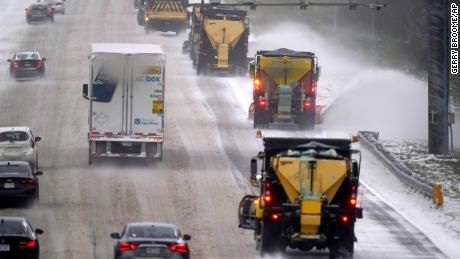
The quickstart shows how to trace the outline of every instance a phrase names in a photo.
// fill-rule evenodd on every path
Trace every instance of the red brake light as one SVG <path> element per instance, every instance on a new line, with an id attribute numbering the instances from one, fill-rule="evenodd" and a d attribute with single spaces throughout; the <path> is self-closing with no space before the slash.
<path id="1" fill-rule="evenodd" d="M 264 201 L 268 203 L 272 200 L 272 198 L 269 192 L 267 192 L 264 196 Z"/>
<path id="2" fill-rule="evenodd" d="M 349 221 L 349 220 L 348 216 L 341 216 L 341 221 L 344 223 L 348 223 Z"/>
<path id="3" fill-rule="evenodd" d="M 280 219 L 281 215 L 279 214 L 272 214 L 272 220 L 274 221 L 278 221 Z"/>
<path id="4" fill-rule="evenodd" d="M 264 99 L 259 99 L 259 106 L 263 106 L 262 107 L 267 105 L 267 101 Z"/>
<path id="5" fill-rule="evenodd" d="M 28 185 L 34 185 L 36 184 L 36 180 L 34 179 L 23 179 L 25 180 L 21 180 L 20 183 Z"/>
<path id="6" fill-rule="evenodd" d="M 308 100 L 304 100 L 303 104 L 304 106 L 304 108 L 310 108 L 312 105 L 313 104 L 309 101 Z"/>
<path id="7" fill-rule="evenodd" d="M 44 67 L 44 62 L 42 60 L 38 60 L 40 61 L 37 61 L 36 66 L 37 68 L 41 68 Z"/>
<path id="8" fill-rule="evenodd" d="M 353 206 L 356 206 L 357 201 L 356 198 L 352 197 L 350 200 L 350 204 Z"/>
<path id="9" fill-rule="evenodd" d="M 27 241 L 20 241 L 19 244 L 19 249 L 24 249 L 36 247 L 37 243 L 36 240 L 31 240 Z"/>
<path id="10" fill-rule="evenodd" d="M 16 69 L 20 67 L 19 63 L 17 61 L 13 60 L 12 65 L 14 69 Z"/>
<path id="11" fill-rule="evenodd" d="M 119 251 L 123 252 L 126 251 L 133 251 L 138 249 L 139 245 L 140 244 L 134 243 L 120 243 L 119 246 Z"/>
<path id="12" fill-rule="evenodd" d="M 311 87 L 310 91 L 312 92 L 310 93 L 315 93 L 316 92 L 316 88 L 314 85 L 313 87 Z"/>
<path id="13" fill-rule="evenodd" d="M 356 185 L 352 185 L 351 190 L 353 191 L 351 192 L 356 192 L 357 188 Z"/>
<path id="14" fill-rule="evenodd" d="M 183 244 L 176 244 L 178 245 L 170 244 L 172 245 L 168 245 L 168 250 L 174 252 L 182 253 L 186 253 L 188 252 L 188 248 L 187 245 Z"/>

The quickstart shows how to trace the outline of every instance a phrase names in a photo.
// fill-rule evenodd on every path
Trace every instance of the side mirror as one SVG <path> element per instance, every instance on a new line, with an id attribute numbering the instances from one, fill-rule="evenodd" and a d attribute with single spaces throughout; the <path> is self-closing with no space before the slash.
<path id="1" fill-rule="evenodd" d="M 35 142 L 37 142 L 41 141 L 41 137 L 35 137 Z"/>
<path id="2" fill-rule="evenodd" d="M 321 67 L 319 66 L 317 66 L 316 69 L 315 77 L 316 81 L 320 81 L 319 80 L 321 73 Z"/>
<path id="3" fill-rule="evenodd" d="M 110 236 L 112 239 L 120 239 L 120 234 L 118 233 L 111 233 Z"/>
<path id="4" fill-rule="evenodd" d="M 359 170 L 360 171 L 358 162 L 357 161 L 353 161 L 352 164 L 352 172 L 354 177 L 359 177 L 359 172 L 360 174 Z"/>
<path id="5" fill-rule="evenodd" d="M 41 235 L 45 232 L 41 229 L 37 228 L 36 230 L 35 228 L 35 234 L 40 235 Z"/>
<path id="6" fill-rule="evenodd" d="M 191 240 L 191 235 L 187 234 L 184 234 L 183 237 L 184 240 L 187 241 Z"/>
<path id="7" fill-rule="evenodd" d="M 12 62 L 12 59 L 7 59 L 7 62 Z"/>
<path id="8" fill-rule="evenodd" d="M 249 74 L 251 79 L 253 79 L 255 76 L 255 66 L 254 61 L 250 61 L 249 64 Z"/>
<path id="9" fill-rule="evenodd" d="M 36 176 L 38 176 L 43 175 L 43 171 L 38 171 L 33 174 Z"/>
<path id="10" fill-rule="evenodd" d="M 88 100 L 89 99 L 88 96 L 88 84 L 83 84 L 82 97 Z"/>
<path id="11" fill-rule="evenodd" d="M 259 186 L 259 180 L 257 176 L 258 171 L 257 168 L 257 159 L 252 157 L 250 166 L 251 174 L 250 178 L 251 184 L 252 186 L 257 187 Z"/>
<path id="12" fill-rule="evenodd" d="M 42 59 L 42 61 L 46 61 L 47 60 L 44 56 Z"/>

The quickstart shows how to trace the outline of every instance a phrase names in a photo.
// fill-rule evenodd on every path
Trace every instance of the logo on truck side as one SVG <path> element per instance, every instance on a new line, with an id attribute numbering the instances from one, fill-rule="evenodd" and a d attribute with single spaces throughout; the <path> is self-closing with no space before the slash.
<path id="1" fill-rule="evenodd" d="M 161 80 L 160 76 L 154 75 L 142 75 L 138 77 L 137 76 L 136 81 L 139 82 L 153 83 L 157 83 L 161 82 Z"/>

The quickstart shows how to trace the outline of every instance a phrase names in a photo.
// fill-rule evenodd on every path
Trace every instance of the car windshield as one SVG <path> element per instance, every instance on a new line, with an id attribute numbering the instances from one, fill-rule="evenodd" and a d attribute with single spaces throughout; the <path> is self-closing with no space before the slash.
<path id="1" fill-rule="evenodd" d="M 30 167 L 26 165 L 19 165 L 15 164 L 17 165 L 4 165 L 0 166 L 0 175 L 3 174 L 26 174 L 30 172 Z"/>
<path id="2" fill-rule="evenodd" d="M 0 219 L 0 235 L 25 235 L 27 232 L 27 228 L 25 224 L 23 222 L 19 221 L 7 221 L 2 219 L 1 221 Z"/>
<path id="3" fill-rule="evenodd" d="M 171 227 L 161 226 L 131 226 L 128 233 L 129 237 L 134 238 L 177 238 L 177 235 L 175 229 Z"/>
<path id="4" fill-rule="evenodd" d="M 0 133 L 0 142 L 5 142 L 22 141 L 27 141 L 29 138 L 28 134 L 26 132 L 22 131 L 6 131 L 8 132 L 4 132 Z"/>

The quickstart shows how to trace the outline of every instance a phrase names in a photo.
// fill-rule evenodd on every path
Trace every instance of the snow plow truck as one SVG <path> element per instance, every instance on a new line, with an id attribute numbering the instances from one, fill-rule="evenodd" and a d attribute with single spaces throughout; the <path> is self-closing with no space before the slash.
<path id="1" fill-rule="evenodd" d="M 191 23 L 191 31 L 188 40 L 184 42 L 183 47 L 184 52 L 189 51 L 195 69 L 198 74 L 209 72 L 240 74 L 246 74 L 248 64 L 247 59 L 249 29 L 249 25 L 247 15 L 247 11 L 226 7 L 193 7 Z"/>
<path id="2" fill-rule="evenodd" d="M 137 19 L 139 25 L 143 26 L 147 34 L 151 30 L 156 30 L 164 32 L 173 31 L 178 34 L 186 30 L 188 26 L 188 19 L 187 7 L 188 1 L 178 0 L 145 0 L 142 4 L 140 9 L 138 10 Z M 139 3 L 135 2 L 135 6 L 139 6 Z"/>
<path id="3" fill-rule="evenodd" d="M 268 128 L 270 124 L 277 122 L 290 123 L 298 124 L 301 129 L 313 129 L 317 115 L 316 99 L 317 87 L 317 81 L 319 80 L 320 70 L 317 59 L 314 53 L 308 52 L 299 52 L 287 49 L 280 49 L 273 51 L 258 51 L 255 56 L 254 60 L 249 63 L 249 70 L 250 76 L 253 80 L 253 104 L 251 105 L 254 115 L 254 128 Z"/>
<path id="4" fill-rule="evenodd" d="M 306 251 L 313 249 L 328 249 L 330 258 L 352 258 L 356 239 L 354 229 L 357 218 L 362 218 L 362 210 L 357 204 L 361 155 L 359 151 L 350 149 L 351 144 L 357 137 L 350 139 L 319 139 L 297 138 L 264 138 L 264 150 L 251 160 L 251 185 L 260 187 L 260 194 L 256 196 L 252 195 L 245 196 L 241 201 L 239 207 L 239 227 L 255 231 L 256 248 L 261 256 L 282 253 L 288 248 Z M 262 160 L 262 170 L 258 172 L 258 160 Z"/>

